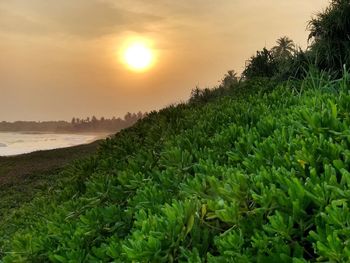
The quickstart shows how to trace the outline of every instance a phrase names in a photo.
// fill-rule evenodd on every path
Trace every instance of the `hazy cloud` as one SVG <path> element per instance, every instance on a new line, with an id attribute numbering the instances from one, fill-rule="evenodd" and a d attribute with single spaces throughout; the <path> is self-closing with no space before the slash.
<path id="1" fill-rule="evenodd" d="M 8 10 L 2 9 L 0 7 L 0 31 L 8 33 L 16 33 L 35 34 L 39 34 L 48 33 L 49 29 L 45 24 L 39 23 L 32 19 L 19 15 Z"/>
<path id="2" fill-rule="evenodd" d="M 24 34 L 46 34 L 50 33 L 59 34 L 66 34 L 83 37 L 97 37 L 125 30 L 132 31 L 147 31 L 149 26 L 154 22 L 157 22 L 162 19 L 161 17 L 141 12 L 130 11 L 126 9 L 116 7 L 112 3 L 95 0 L 55 1 L 57 0 L 16 0 L 7 2 L 0 3 L 0 27 L 2 31 L 14 32 Z"/>

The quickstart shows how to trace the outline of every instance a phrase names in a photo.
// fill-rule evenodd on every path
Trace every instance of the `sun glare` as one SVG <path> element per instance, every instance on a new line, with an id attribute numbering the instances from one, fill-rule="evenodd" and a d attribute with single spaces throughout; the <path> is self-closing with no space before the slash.
<path id="1" fill-rule="evenodd" d="M 143 71 L 147 69 L 152 65 L 153 59 L 153 55 L 151 49 L 146 46 L 145 44 L 141 43 L 133 43 L 127 47 L 124 53 L 124 60 L 130 69 L 137 71 Z"/>

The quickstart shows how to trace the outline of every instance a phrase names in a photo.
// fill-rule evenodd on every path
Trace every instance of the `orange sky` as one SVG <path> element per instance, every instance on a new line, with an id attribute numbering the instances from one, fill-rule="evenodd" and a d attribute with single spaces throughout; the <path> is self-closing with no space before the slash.
<path id="1" fill-rule="evenodd" d="M 326 0 L 183 0 L 117 0 L 1 0 L 0 8 L 0 120 L 70 120 L 72 116 L 83 117 L 94 115 L 98 117 L 123 116 L 126 112 L 147 111 L 161 108 L 169 104 L 187 100 L 192 89 L 196 87 L 211 87 L 217 84 L 227 70 L 234 69 L 241 73 L 246 60 L 258 50 L 265 46 L 272 47 L 276 39 L 285 35 L 290 37 L 299 45 L 305 48 L 307 36 L 306 25 L 311 16 L 329 4 Z M 118 54 L 119 50 L 131 38 L 140 38 L 150 41 L 158 59 L 152 68 L 142 73 L 132 72 L 121 63 Z"/>

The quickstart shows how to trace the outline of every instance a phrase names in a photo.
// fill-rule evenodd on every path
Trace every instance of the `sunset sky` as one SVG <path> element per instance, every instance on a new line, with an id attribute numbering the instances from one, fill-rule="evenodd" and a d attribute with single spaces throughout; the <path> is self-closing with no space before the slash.
<path id="1" fill-rule="evenodd" d="M 271 48 L 279 37 L 287 35 L 305 49 L 307 45 L 307 22 L 313 15 L 328 5 L 327 0 L 176 0 L 23 0 L 0 0 L 0 121 L 29 120 L 70 120 L 72 116 L 83 117 L 95 115 L 99 117 L 124 116 L 125 112 L 149 111 L 188 99 L 192 89 L 196 87 L 211 87 L 217 84 L 226 72 L 232 69 L 241 72 L 247 59 L 265 46 Z M 133 41 L 146 42 L 154 57 L 152 65 L 144 71 L 132 71 L 122 60 L 123 52 Z"/>

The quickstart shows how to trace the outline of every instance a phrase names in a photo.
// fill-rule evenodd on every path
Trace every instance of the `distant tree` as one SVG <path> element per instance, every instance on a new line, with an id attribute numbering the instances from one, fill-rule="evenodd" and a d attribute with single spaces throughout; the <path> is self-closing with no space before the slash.
<path id="1" fill-rule="evenodd" d="M 140 110 L 137 114 L 137 119 L 139 119 L 143 118 L 143 114 Z"/>
<path id="2" fill-rule="evenodd" d="M 80 119 L 76 117 L 73 117 L 70 122 L 66 121 L 48 121 L 44 122 L 24 121 L 19 121 L 11 123 L 4 121 L 0 121 L 0 131 L 31 131 L 54 132 L 73 132 L 98 131 L 117 132 L 124 128 L 128 127 L 144 116 L 143 112 L 138 112 L 137 114 L 128 112 L 125 116 L 125 119 L 118 118 L 114 117 L 110 119 L 107 119 L 103 117 L 99 120 L 94 116 Z"/>
<path id="3" fill-rule="evenodd" d="M 274 78 L 278 80 L 285 80 L 291 78 L 298 78 L 302 77 L 304 72 L 308 67 L 309 62 L 305 53 L 299 46 L 299 48 L 295 45 L 294 41 L 289 38 L 285 36 L 280 38 L 276 41 L 276 45 L 271 50 L 275 60 L 277 68 L 277 72 L 275 74 Z"/>
<path id="4" fill-rule="evenodd" d="M 221 84 L 220 86 L 226 87 L 230 87 L 237 84 L 239 81 L 239 79 L 236 72 L 234 70 L 230 70 L 223 76 L 225 77 L 221 80 Z"/>
<path id="5" fill-rule="evenodd" d="M 124 120 L 127 122 L 131 121 L 132 117 L 132 114 L 130 112 L 126 112 L 128 113 L 124 116 Z"/>
<path id="6" fill-rule="evenodd" d="M 250 79 L 258 77 L 272 77 L 277 71 L 277 63 L 274 57 L 272 52 L 265 48 L 261 51 L 257 51 L 256 55 L 251 57 L 251 58 L 248 62 L 245 69 L 242 74 L 245 79 Z"/>
<path id="7" fill-rule="evenodd" d="M 277 41 L 277 45 L 272 48 L 272 50 L 271 50 L 274 57 L 279 60 L 284 60 L 289 58 L 292 57 L 295 52 L 296 48 L 294 41 L 289 38 L 285 36 L 280 38 Z"/>

